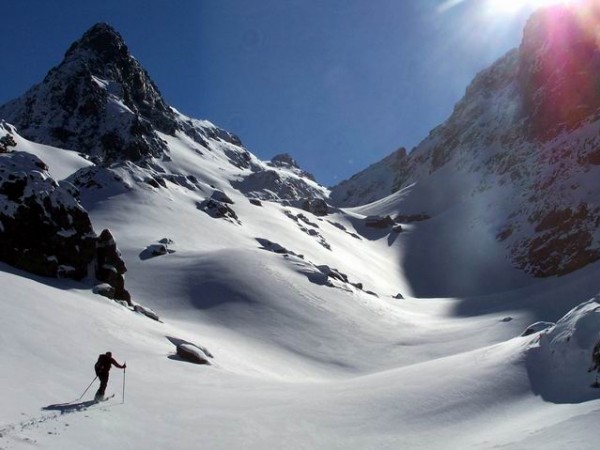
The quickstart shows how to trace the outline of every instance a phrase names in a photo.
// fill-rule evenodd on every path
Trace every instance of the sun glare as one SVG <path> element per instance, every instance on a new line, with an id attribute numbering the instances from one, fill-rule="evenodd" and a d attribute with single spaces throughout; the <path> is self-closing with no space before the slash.
<path id="1" fill-rule="evenodd" d="M 532 9 L 540 7 L 563 3 L 572 3 L 576 0 L 504 0 L 486 0 L 489 8 L 496 13 L 507 13 L 505 14 L 516 13 L 525 8 Z"/>

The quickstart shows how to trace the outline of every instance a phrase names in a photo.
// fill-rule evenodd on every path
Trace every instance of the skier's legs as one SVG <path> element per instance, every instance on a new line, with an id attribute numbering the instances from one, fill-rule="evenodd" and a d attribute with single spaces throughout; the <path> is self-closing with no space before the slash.
<path id="1" fill-rule="evenodd" d="M 103 397 L 104 396 L 108 381 L 108 374 L 100 376 L 99 375 L 100 382 L 100 386 L 95 396 L 97 398 Z"/>

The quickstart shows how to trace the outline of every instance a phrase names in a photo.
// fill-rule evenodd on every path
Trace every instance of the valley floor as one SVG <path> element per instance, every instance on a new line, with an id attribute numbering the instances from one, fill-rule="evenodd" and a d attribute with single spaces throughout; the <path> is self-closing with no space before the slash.
<path id="1" fill-rule="evenodd" d="M 319 322 L 312 323 L 314 334 L 284 336 L 281 324 L 273 320 L 282 313 L 264 308 L 244 327 L 225 327 L 218 323 L 229 314 L 176 309 L 166 312 L 160 324 L 95 295 L 77 283 L 32 278 L 3 265 L 0 275 L 3 288 L 0 316 L 3 400 L 0 410 L 0 448 L 201 448 L 220 449 L 243 448 L 347 449 L 544 448 L 595 448 L 595 426 L 600 416 L 600 395 L 593 394 L 584 402 L 555 404 L 532 392 L 532 383 L 524 358 L 533 337 L 518 337 L 529 317 L 519 311 L 509 315 L 484 315 L 466 319 L 453 316 L 454 300 L 409 300 L 398 303 L 373 301 L 363 296 L 356 297 L 357 308 L 339 312 L 346 322 L 351 312 L 356 323 L 327 321 L 334 328 L 327 333 Z M 127 360 L 126 381 L 119 370 L 113 368 L 108 391 L 116 394 L 113 400 L 85 408 L 96 384 L 78 404 L 82 409 L 59 405 L 77 398 L 92 378 L 96 355 L 110 349 L 119 361 Z M 178 360 L 169 337 L 183 339 L 206 346 L 215 356 L 213 366 L 199 366 Z M 384 308 L 380 323 L 364 328 Z M 333 289 L 324 297 L 334 304 L 336 294 Z M 124 402 L 121 394 L 124 380 L 126 389 Z M 351 329 L 361 338 L 353 340 Z"/>

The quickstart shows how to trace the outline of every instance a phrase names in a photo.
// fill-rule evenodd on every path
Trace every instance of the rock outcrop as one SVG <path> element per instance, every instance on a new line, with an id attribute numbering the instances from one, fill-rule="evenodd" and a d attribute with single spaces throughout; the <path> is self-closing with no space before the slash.
<path id="1" fill-rule="evenodd" d="M 114 288 L 114 299 L 125 301 L 131 303 L 131 297 L 129 293 L 125 288 L 125 284 L 124 275 L 127 270 L 112 234 L 108 229 L 104 229 L 96 241 L 96 264 L 95 273 L 97 279 L 108 284 Z"/>
<path id="2" fill-rule="evenodd" d="M 65 183 L 59 184 L 48 175 L 46 164 L 37 157 L 27 153 L 15 152 L 8 154 L 0 155 L 0 259 L 20 269 L 42 276 L 81 279 L 88 275 L 88 265 L 95 258 L 96 236 L 88 215 L 73 195 L 74 187 Z"/>
<path id="3" fill-rule="evenodd" d="M 129 302 L 131 297 L 124 286 L 125 266 L 110 231 L 105 230 L 97 237 L 88 214 L 77 199 L 78 189 L 66 181 L 58 183 L 48 175 L 46 164 L 37 157 L 27 153 L 15 152 L 8 154 L 0 155 L 0 260 L 25 271 L 47 277 L 71 278 L 78 280 L 95 275 L 98 280 L 107 284 L 111 289 L 99 288 L 101 295 Z M 90 273 L 90 268 L 95 266 L 95 273 Z"/>

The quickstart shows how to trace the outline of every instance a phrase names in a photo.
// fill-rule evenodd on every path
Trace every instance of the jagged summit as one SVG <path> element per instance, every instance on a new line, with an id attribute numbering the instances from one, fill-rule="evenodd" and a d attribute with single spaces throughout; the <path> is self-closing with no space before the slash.
<path id="1" fill-rule="evenodd" d="M 82 51 L 91 51 L 107 61 L 113 61 L 122 58 L 126 58 L 130 55 L 128 49 L 122 37 L 113 27 L 106 23 L 97 23 L 87 30 L 80 39 L 72 44 L 65 54 L 65 58 L 71 57 Z"/>
<path id="2" fill-rule="evenodd" d="M 96 24 L 68 49 L 62 62 L 50 71 L 41 83 L 33 87 L 23 96 L 1 107 L 0 117 L 15 125 L 23 136 L 31 140 L 55 146 L 77 150 L 95 157 L 100 161 L 111 162 L 123 159 L 136 161 L 149 156 L 158 156 L 166 151 L 166 146 L 156 132 L 172 134 L 180 127 L 177 121 L 177 115 L 166 103 L 148 74 L 130 53 L 121 36 L 108 24 Z"/>
<path id="3" fill-rule="evenodd" d="M 279 154 L 274 156 L 271 160 L 272 165 L 284 166 L 288 167 L 299 168 L 298 164 L 294 158 L 288 153 L 282 153 L 284 154 Z"/>

